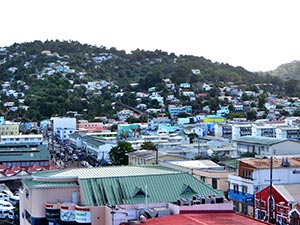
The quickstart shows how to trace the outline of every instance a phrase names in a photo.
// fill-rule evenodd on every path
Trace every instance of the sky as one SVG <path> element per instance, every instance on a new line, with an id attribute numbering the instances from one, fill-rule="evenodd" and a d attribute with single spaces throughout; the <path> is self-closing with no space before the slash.
<path id="1" fill-rule="evenodd" d="M 128 53 L 139 48 L 145 50 L 160 50 L 178 55 L 189 55 L 202 56 L 214 62 L 227 63 L 233 66 L 241 66 L 250 71 L 267 71 L 276 69 L 279 65 L 300 59 L 300 31 L 299 27 L 300 17 L 300 0 L 294 0 L 148 0 L 38 0 L 2 0 L 0 4 L 0 47 L 10 46 L 15 43 L 30 42 L 37 40 L 70 40 L 98 46 L 114 47 L 120 50 L 124 50 Z"/>

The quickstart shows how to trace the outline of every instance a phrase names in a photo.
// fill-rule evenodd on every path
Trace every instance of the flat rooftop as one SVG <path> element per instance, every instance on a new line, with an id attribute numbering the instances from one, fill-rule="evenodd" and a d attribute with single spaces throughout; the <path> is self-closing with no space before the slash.
<path id="1" fill-rule="evenodd" d="M 230 225 L 263 225 L 268 224 L 236 213 L 231 212 L 233 213 L 227 212 L 229 213 L 214 213 L 186 214 L 182 214 L 162 217 L 150 219 L 149 218 L 146 222 L 147 225 L 213 225 L 217 224 Z"/>

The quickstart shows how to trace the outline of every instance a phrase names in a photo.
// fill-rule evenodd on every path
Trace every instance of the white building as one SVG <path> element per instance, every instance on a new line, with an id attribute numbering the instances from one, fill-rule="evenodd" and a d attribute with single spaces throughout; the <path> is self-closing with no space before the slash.
<path id="1" fill-rule="evenodd" d="M 38 145 L 42 143 L 43 141 L 43 135 L 41 134 L 31 134 L 27 135 L 9 135 L 1 136 L 0 139 L 2 144 L 20 144 L 18 143 L 27 144 L 36 144 Z"/>
<path id="2" fill-rule="evenodd" d="M 240 124 L 233 124 L 232 129 L 232 139 L 234 139 L 245 136 L 252 136 L 252 124 L 250 123 L 242 123 L 244 124 L 238 123 Z"/>
<path id="3" fill-rule="evenodd" d="M 52 126 L 53 131 L 56 132 L 57 129 L 60 128 L 68 128 L 76 130 L 76 118 L 64 117 L 51 117 L 50 119 Z"/>
<path id="4" fill-rule="evenodd" d="M 276 127 L 272 125 L 266 124 L 253 124 L 252 129 L 252 135 L 254 136 L 265 137 L 269 137 L 276 138 Z"/>
<path id="5" fill-rule="evenodd" d="M 285 139 L 281 139 L 266 137 L 244 136 L 246 137 L 241 137 L 233 140 L 236 144 L 237 150 L 239 155 L 243 154 L 244 153 L 255 153 L 255 155 L 265 156 L 280 155 L 285 155 L 300 154 L 300 143 L 296 141 Z"/>
<path id="6" fill-rule="evenodd" d="M 76 130 L 77 125 L 76 122 L 76 118 L 64 117 L 51 117 L 50 119 L 52 127 L 52 131 L 55 136 L 61 140 L 65 141 L 69 139 L 69 134 L 74 133 Z"/>
<path id="7" fill-rule="evenodd" d="M 284 138 L 298 140 L 300 139 L 300 127 L 296 126 L 293 127 L 287 126 L 283 127 L 277 127 L 276 130 L 276 138 Z"/>
<path id="8" fill-rule="evenodd" d="M 271 159 L 250 159 L 239 161 L 239 168 L 236 175 L 228 175 L 228 181 L 230 185 L 228 194 L 228 198 L 234 202 L 234 209 L 235 211 L 250 215 L 254 215 L 253 203 L 255 193 L 261 190 L 266 187 L 270 185 L 270 177 Z M 300 174 L 296 172 L 300 171 L 300 158 L 273 158 L 272 165 L 272 180 L 273 184 L 285 184 L 300 183 Z"/>

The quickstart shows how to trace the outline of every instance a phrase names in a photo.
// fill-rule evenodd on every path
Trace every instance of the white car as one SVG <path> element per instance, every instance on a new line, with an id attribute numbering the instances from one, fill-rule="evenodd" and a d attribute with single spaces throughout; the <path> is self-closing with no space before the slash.
<path id="1" fill-rule="evenodd" d="M 20 198 L 18 195 L 14 195 L 10 190 L 2 190 L 2 192 L 0 194 L 0 200 L 3 200 L 8 201 L 12 203 L 14 205 L 19 202 Z"/>
<path id="2" fill-rule="evenodd" d="M 75 154 L 72 155 L 73 160 L 77 161 L 78 160 L 78 156 Z"/>
<path id="3" fill-rule="evenodd" d="M 11 202 L 3 200 L 0 200 L 0 209 L 4 209 L 11 210 L 15 208 L 12 204 Z"/>
<path id="4" fill-rule="evenodd" d="M 13 220 L 14 218 L 14 210 L 12 209 L 0 208 L 0 219 L 8 219 Z"/>

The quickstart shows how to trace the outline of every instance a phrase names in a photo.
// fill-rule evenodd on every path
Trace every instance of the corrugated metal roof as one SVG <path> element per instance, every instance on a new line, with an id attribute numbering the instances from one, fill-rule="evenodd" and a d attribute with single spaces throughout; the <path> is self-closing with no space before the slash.
<path id="1" fill-rule="evenodd" d="M 152 174 L 136 176 L 108 177 L 92 179 L 81 179 L 80 184 L 83 190 L 85 200 L 87 205 L 92 205 L 96 206 L 101 205 L 107 205 L 111 206 L 119 204 L 135 204 L 149 202 L 149 203 L 156 202 L 176 202 L 180 198 L 188 198 L 190 199 L 195 195 L 205 196 L 210 195 L 223 196 L 223 193 L 215 190 L 201 181 L 198 180 L 188 173 L 170 173 L 165 169 L 165 174 Z"/>
<path id="2" fill-rule="evenodd" d="M 29 187 L 32 188 L 66 188 L 75 187 L 79 187 L 79 184 L 76 182 L 45 182 L 35 181 L 31 179 L 24 179 L 21 181 Z"/>
<path id="3" fill-rule="evenodd" d="M 292 201 L 298 201 L 300 198 L 300 184 L 288 184 L 284 185 L 274 185 L 275 187 L 278 191 L 286 200 L 291 202 Z"/>
<path id="4" fill-rule="evenodd" d="M 280 139 L 268 137 L 249 136 L 248 136 L 237 138 L 232 140 L 235 142 L 240 142 L 251 143 L 267 145 L 271 145 L 279 143 L 285 141 L 289 141 L 286 139 Z"/>
<path id="5" fill-rule="evenodd" d="M 213 195 L 220 196 L 224 196 L 224 193 L 214 189 L 196 178 L 190 174 L 160 166 L 121 166 L 117 167 L 78 168 L 63 170 L 38 172 L 33 175 L 33 180 L 27 179 L 22 182 L 33 188 L 70 187 L 77 186 L 76 178 L 80 184 L 86 204 L 91 206 L 108 205 L 113 206 L 119 204 L 133 204 L 149 202 L 175 202 L 180 198 L 187 198 L 191 199 L 193 195 L 197 194 L 201 196 Z"/>
<path id="6" fill-rule="evenodd" d="M 83 141 L 88 143 L 88 144 L 97 148 L 100 146 L 101 146 L 105 144 L 104 142 L 98 139 L 91 136 L 83 136 L 82 139 Z"/>
<path id="7" fill-rule="evenodd" d="M 165 174 L 180 173 L 179 171 L 162 169 L 161 167 L 133 166 L 115 166 L 111 167 L 105 167 L 83 168 L 75 168 L 63 170 L 51 171 L 45 171 L 34 174 L 34 177 L 47 177 L 51 178 L 70 177 L 77 177 L 80 179 L 93 178 L 97 178 L 120 177 L 137 176 L 150 175 L 154 175 Z"/>
<path id="8" fill-rule="evenodd" d="M 126 154 L 131 157 L 135 157 L 147 159 L 155 158 L 156 156 L 156 151 L 152 150 L 139 150 L 137 151 L 132 152 Z M 158 156 L 164 156 L 168 154 L 165 152 L 158 151 Z"/>
<path id="9" fill-rule="evenodd" d="M 1 162 L 14 161 L 34 161 L 39 160 L 37 161 L 44 160 L 48 160 L 50 159 L 50 155 L 46 145 L 29 146 L 19 145 L 8 147 L 10 146 L 5 146 L 0 147 L 0 160 Z"/>

